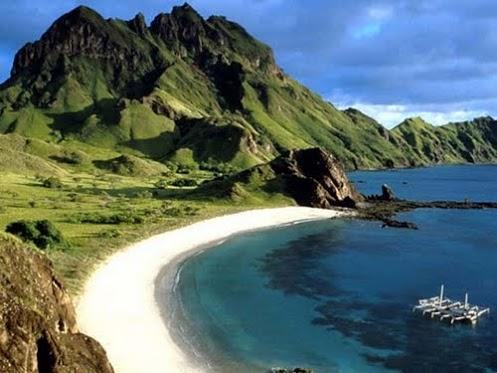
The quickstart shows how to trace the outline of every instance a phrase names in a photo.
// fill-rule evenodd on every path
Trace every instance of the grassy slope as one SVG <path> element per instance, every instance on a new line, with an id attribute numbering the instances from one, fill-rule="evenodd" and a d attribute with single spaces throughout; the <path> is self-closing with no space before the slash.
<path id="1" fill-rule="evenodd" d="M 141 240 L 150 235 L 210 217 L 257 207 L 279 206 L 293 204 L 287 199 L 276 196 L 268 197 L 254 194 L 254 198 L 241 200 L 227 198 L 205 199 L 191 195 L 191 188 L 170 188 L 158 190 L 154 187 L 157 177 L 126 177 L 115 175 L 103 175 L 97 178 L 93 175 L 84 173 L 66 173 L 61 179 L 64 185 L 63 189 L 50 189 L 42 187 L 36 177 L 3 172 L 0 187 L 0 231 L 11 221 L 23 219 L 49 219 L 60 229 L 73 247 L 67 251 L 48 250 L 47 255 L 54 261 L 57 271 L 75 294 L 81 289 L 82 282 L 93 269 L 95 265 L 116 250 L 132 242 Z M 143 218 L 144 222 L 137 224 L 102 224 L 81 222 L 81 216 L 99 217 L 124 213 Z M 213 177 L 209 173 L 197 172 L 188 176 L 201 181 Z M 171 179 L 185 177 L 181 175 L 173 175 Z"/>
<path id="2" fill-rule="evenodd" d="M 469 122 L 453 123 L 439 127 L 432 126 L 419 118 L 409 118 L 392 130 L 393 138 L 408 144 L 405 148 L 407 153 L 418 158 L 424 163 L 481 163 L 497 161 L 497 123 L 491 118 L 479 118 Z"/>

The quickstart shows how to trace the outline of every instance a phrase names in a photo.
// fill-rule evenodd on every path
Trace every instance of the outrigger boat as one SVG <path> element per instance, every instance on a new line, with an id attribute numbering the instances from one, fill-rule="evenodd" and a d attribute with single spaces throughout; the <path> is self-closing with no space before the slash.
<path id="1" fill-rule="evenodd" d="M 472 325 L 476 324 L 480 317 L 490 312 L 490 308 L 482 308 L 469 304 L 469 297 L 467 292 L 466 294 L 464 303 L 458 301 L 454 302 L 448 298 L 444 298 L 444 285 L 442 285 L 439 296 L 418 300 L 418 305 L 413 307 L 413 311 L 422 312 L 423 315 L 428 315 L 432 318 L 438 317 L 442 321 L 448 321 L 452 324 L 459 322 L 470 322 Z"/>

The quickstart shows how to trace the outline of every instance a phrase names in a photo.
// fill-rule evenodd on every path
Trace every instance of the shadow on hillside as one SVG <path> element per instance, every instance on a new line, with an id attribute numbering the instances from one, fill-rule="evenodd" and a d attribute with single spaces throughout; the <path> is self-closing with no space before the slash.
<path id="1" fill-rule="evenodd" d="M 99 119 L 99 123 L 106 125 L 118 125 L 120 118 L 120 110 L 117 99 L 111 98 L 105 98 L 107 99 L 102 99 L 78 111 L 59 113 L 48 113 L 47 115 L 54 121 L 51 127 L 54 130 L 60 131 L 62 135 L 75 134 L 80 135 L 85 126 L 87 120 L 90 116 L 95 115 Z"/>
<path id="2" fill-rule="evenodd" d="M 153 138 L 143 139 L 133 139 L 129 141 L 121 143 L 122 146 L 125 146 L 139 151 L 145 155 L 155 160 L 159 160 L 164 159 L 167 155 L 171 153 L 176 149 L 175 144 L 178 139 L 178 135 L 174 132 L 163 132 L 158 136 Z"/>

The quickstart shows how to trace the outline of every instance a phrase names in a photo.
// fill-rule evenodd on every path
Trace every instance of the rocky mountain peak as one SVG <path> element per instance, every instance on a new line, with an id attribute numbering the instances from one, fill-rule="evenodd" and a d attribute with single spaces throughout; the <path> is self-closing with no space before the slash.
<path id="1" fill-rule="evenodd" d="M 113 46 L 118 45 L 125 46 L 124 40 L 120 40 L 112 33 L 111 28 L 103 17 L 95 11 L 85 6 L 80 6 L 56 20 L 52 26 L 43 34 L 40 40 L 34 43 L 28 43 L 16 54 L 11 74 L 14 77 L 25 70 L 37 73 L 42 67 L 55 64 L 61 55 L 68 57 L 82 54 L 92 56 L 103 54 Z"/>
<path id="2" fill-rule="evenodd" d="M 488 116 L 483 116 L 475 118 L 473 121 L 476 123 L 482 123 L 495 124 L 496 120 L 491 116 L 487 115 Z"/>
<path id="3" fill-rule="evenodd" d="M 205 27 L 205 22 L 201 16 L 189 5 L 186 3 L 182 6 L 175 6 L 170 14 L 162 13 L 157 16 L 151 23 L 150 30 L 153 34 L 157 36 L 172 50 L 181 57 L 185 57 L 189 54 L 195 57 L 202 53 L 203 49 L 203 40 L 206 34 Z"/>
<path id="4" fill-rule="evenodd" d="M 181 18 L 185 18 L 192 22 L 199 22 L 204 21 L 202 17 L 191 5 L 186 2 L 183 5 L 179 6 L 174 6 L 172 10 L 171 15 L 179 19 Z"/>
<path id="5" fill-rule="evenodd" d="M 144 36 L 148 31 L 148 29 L 144 15 L 140 11 L 133 19 L 129 21 L 127 21 L 128 26 L 140 36 Z"/>

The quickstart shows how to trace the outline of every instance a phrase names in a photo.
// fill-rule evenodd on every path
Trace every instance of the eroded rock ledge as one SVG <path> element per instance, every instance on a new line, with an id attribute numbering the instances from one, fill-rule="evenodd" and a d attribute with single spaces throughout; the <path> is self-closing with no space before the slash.
<path id="1" fill-rule="evenodd" d="M 78 332 L 74 309 L 69 296 L 60 281 L 56 278 L 50 261 L 34 249 L 28 248 L 18 240 L 6 235 L 0 235 L 0 372 L 8 373 L 13 372 L 39 373 L 62 372 L 109 373 L 113 371 L 105 352 L 98 342 L 87 336 Z"/>

